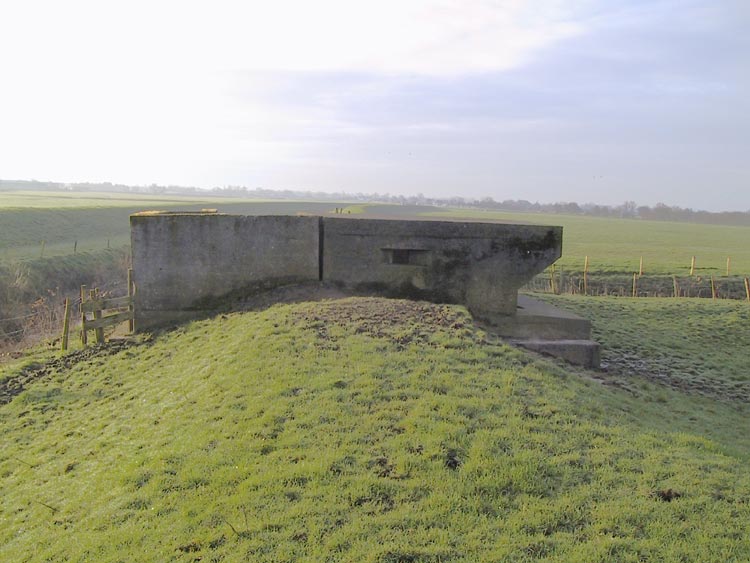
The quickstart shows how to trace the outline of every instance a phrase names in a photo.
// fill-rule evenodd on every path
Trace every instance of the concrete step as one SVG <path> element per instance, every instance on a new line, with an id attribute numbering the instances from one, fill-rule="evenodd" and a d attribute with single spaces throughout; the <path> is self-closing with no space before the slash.
<path id="1" fill-rule="evenodd" d="M 589 368 L 600 368 L 600 346 L 597 342 L 590 340 L 566 339 L 554 340 L 530 339 L 528 340 L 512 340 L 513 344 L 517 345 L 530 350 L 562 359 L 572 364 L 580 365 Z"/>
<path id="2" fill-rule="evenodd" d="M 524 295 L 519 295 L 516 314 L 506 316 L 498 315 L 486 320 L 492 325 L 494 333 L 504 337 L 528 340 L 549 340 L 562 339 L 585 340 L 589 339 L 591 334 L 591 323 L 587 320 L 567 311 L 542 302 Z"/>

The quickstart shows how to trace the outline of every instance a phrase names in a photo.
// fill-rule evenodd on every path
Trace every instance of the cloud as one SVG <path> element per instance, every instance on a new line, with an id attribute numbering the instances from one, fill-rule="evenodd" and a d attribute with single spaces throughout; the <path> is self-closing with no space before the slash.
<path id="1" fill-rule="evenodd" d="M 524 64 L 539 50 L 583 31 L 580 24 L 575 22 L 573 9 L 579 2 L 552 0 L 380 0 L 376 2 L 357 2 L 349 0 L 275 0 L 271 2 L 218 0 L 211 3 L 179 0 L 159 1 L 132 0 L 114 7 L 109 3 L 75 0 L 65 2 L 32 0 L 3 6 L 4 32 L 0 42 L 4 52 L 15 52 L 16 66 L 101 68 L 114 67 L 129 73 L 143 67 L 192 68 L 267 71 L 347 71 L 443 75 L 504 70 Z"/>
<path id="2" fill-rule="evenodd" d="M 113 177 L 120 181 L 198 183 L 191 179 L 202 165 L 206 171 L 198 176 L 208 178 L 223 166 L 242 161 L 245 170 L 297 159 L 315 141 L 325 148 L 328 138 L 367 134 L 372 126 L 346 114 L 352 100 L 391 99 L 399 83 L 406 84 L 415 77 L 449 77 L 508 70 L 527 63 L 542 49 L 580 31 L 569 10 L 556 0 L 477 0 L 468 4 L 455 0 L 383 0 L 378 2 L 277 0 L 273 2 L 218 0 L 210 3 L 186 0 L 135 0 L 117 4 L 88 0 L 32 0 L 0 4 L 3 32 L 0 36 L 0 120 L 4 134 L 0 140 L 5 176 L 86 179 Z M 336 75 L 346 91 L 336 91 L 322 84 Z M 307 81 L 318 84 L 305 91 Z"/>

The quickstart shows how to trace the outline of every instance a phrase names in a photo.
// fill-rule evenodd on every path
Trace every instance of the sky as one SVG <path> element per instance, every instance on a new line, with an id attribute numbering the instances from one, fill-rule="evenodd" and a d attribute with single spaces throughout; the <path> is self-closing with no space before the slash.
<path id="1" fill-rule="evenodd" d="M 1 0 L 0 5 L 0 178 L 69 182 L 102 181 L 135 185 L 231 186 L 475 198 L 516 199 L 545 202 L 571 201 L 615 205 L 631 200 L 643 205 L 665 204 L 709 210 L 750 210 L 750 4 L 745 0 L 385 0 L 163 1 Z"/>

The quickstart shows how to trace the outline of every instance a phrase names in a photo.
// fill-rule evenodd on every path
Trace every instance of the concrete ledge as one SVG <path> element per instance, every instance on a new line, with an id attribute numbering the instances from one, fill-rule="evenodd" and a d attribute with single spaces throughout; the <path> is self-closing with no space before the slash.
<path id="1" fill-rule="evenodd" d="M 562 359 L 572 364 L 580 365 L 589 368 L 598 368 L 600 365 L 600 348 L 599 344 L 591 340 L 522 340 L 520 341 L 514 341 L 514 344 L 530 350 Z"/>
<path id="2" fill-rule="evenodd" d="M 510 339 L 513 344 L 537 352 L 560 358 L 570 363 L 596 369 L 600 366 L 600 345 L 591 339 L 591 322 L 570 312 L 547 304 L 524 295 L 519 295 L 516 315 L 495 315 L 481 319 L 489 325 L 488 329 L 499 336 Z"/>
<path id="3" fill-rule="evenodd" d="M 493 332 L 507 338 L 553 340 L 559 339 L 576 340 L 589 340 L 591 333 L 591 322 L 570 312 L 539 301 L 524 295 L 519 295 L 516 315 L 497 315 L 483 320 L 492 325 Z"/>

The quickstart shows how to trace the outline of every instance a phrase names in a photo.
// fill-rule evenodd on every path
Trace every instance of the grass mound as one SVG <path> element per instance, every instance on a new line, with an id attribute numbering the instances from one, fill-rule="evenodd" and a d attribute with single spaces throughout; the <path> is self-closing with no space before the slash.
<path id="1" fill-rule="evenodd" d="M 0 509 L 0 561 L 436 561 L 746 561 L 750 553 L 750 448 L 732 435 L 745 419 L 741 406 L 663 388 L 664 401 L 646 401 L 638 393 L 606 384 L 493 341 L 475 328 L 462 308 L 377 299 L 345 299 L 333 302 L 278 305 L 264 311 L 227 315 L 191 324 L 139 345 L 82 356 L 76 363 L 49 364 L 0 410 L 3 439 L 0 462 L 3 501 Z M 679 413 L 703 412 L 694 422 Z"/>

